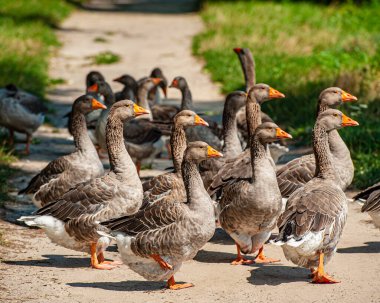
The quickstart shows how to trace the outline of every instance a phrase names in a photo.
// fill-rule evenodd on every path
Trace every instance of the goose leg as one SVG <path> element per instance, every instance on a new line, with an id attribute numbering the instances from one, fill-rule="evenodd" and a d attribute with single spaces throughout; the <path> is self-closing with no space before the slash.
<path id="1" fill-rule="evenodd" d="M 177 290 L 192 287 L 195 285 L 191 283 L 176 284 L 174 277 L 174 274 L 167 282 L 167 288 L 171 289 L 172 290 Z"/>
<path id="2" fill-rule="evenodd" d="M 30 154 L 30 146 L 32 139 L 31 135 L 27 135 L 27 138 L 25 150 L 25 154 L 28 155 Z"/>
<path id="3" fill-rule="evenodd" d="M 141 161 L 139 160 L 137 160 L 136 164 L 136 168 L 138 175 L 139 177 L 140 175 L 141 165 Z"/>
<path id="4" fill-rule="evenodd" d="M 319 264 L 317 270 L 316 269 L 313 273 L 312 271 L 313 280 L 312 278 L 312 283 L 325 284 L 335 283 L 339 283 L 340 281 L 333 278 L 326 273 L 325 274 L 324 267 L 324 253 L 320 252 L 322 253 L 319 253 Z"/>
<path id="5" fill-rule="evenodd" d="M 259 250 L 259 252 L 254 261 L 256 263 L 269 263 L 280 262 L 280 260 L 278 259 L 269 258 L 265 257 L 264 253 L 263 252 L 264 246 L 262 246 Z"/>
<path id="6" fill-rule="evenodd" d="M 104 264 L 113 265 L 117 266 L 115 265 L 122 265 L 123 263 L 119 261 L 106 261 L 104 256 L 103 252 L 100 252 L 97 256 L 97 257 L 99 264 Z"/>
<path id="7" fill-rule="evenodd" d="M 13 129 L 9 129 L 9 145 L 12 146 L 14 145 L 14 133 Z"/>
<path id="8" fill-rule="evenodd" d="M 115 268 L 116 267 L 111 265 L 105 264 L 100 264 L 98 258 L 97 259 L 96 248 L 96 243 L 91 243 L 90 249 L 91 253 L 91 267 L 95 269 L 108 270 Z"/>
<path id="9" fill-rule="evenodd" d="M 152 254 L 151 257 L 159 264 L 162 269 L 167 270 L 172 270 L 173 267 L 162 259 L 159 255 L 155 254 Z"/>
<path id="10" fill-rule="evenodd" d="M 252 260 L 245 259 L 241 254 L 240 247 L 236 242 L 237 252 L 237 258 L 231 262 L 231 265 L 239 265 L 248 264 L 252 264 L 255 262 Z"/>

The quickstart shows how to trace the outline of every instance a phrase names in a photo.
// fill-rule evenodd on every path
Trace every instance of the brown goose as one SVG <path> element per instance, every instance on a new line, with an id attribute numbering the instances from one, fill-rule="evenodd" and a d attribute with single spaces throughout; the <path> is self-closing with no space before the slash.
<path id="1" fill-rule="evenodd" d="M 315 158 L 313 154 L 309 154 L 293 160 L 289 162 L 277 171 L 277 179 L 283 197 L 287 197 L 292 194 L 295 190 L 302 186 L 313 178 L 316 166 Z M 328 133 L 330 150 L 332 154 L 334 165 L 338 173 L 341 188 L 344 190 L 351 184 L 354 173 L 354 167 L 350 156 L 350 152 L 336 129 L 335 129 Z M 321 92 L 318 102 L 317 111 L 317 116 L 329 108 L 333 108 L 338 106 L 345 102 L 349 102 L 357 100 L 356 97 L 336 87 L 330 87 Z"/>
<path id="2" fill-rule="evenodd" d="M 227 161 L 238 156 L 243 152 L 238 133 L 236 117 L 237 113 L 245 104 L 247 93 L 240 91 L 236 91 L 227 95 L 224 106 L 222 119 L 223 129 L 223 158 L 208 159 L 200 164 L 200 171 L 204 184 L 205 188 L 208 188 L 212 181 L 215 175 L 223 165 Z"/>
<path id="3" fill-rule="evenodd" d="M 221 226 L 235 241 L 237 248 L 237 257 L 231 264 L 236 265 L 240 264 L 261 263 L 269 263 L 279 261 L 265 257 L 263 251 L 263 245 L 269 238 L 272 230 L 274 229 L 282 208 L 281 195 L 277 183 L 273 163 L 267 152 L 267 144 L 280 139 L 291 138 L 289 134 L 280 129 L 277 125 L 271 122 L 267 122 L 259 125 L 260 115 L 260 106 L 255 99 L 251 97 L 247 101 L 247 121 L 249 121 L 251 164 L 253 174 L 251 180 L 241 180 L 226 186 L 223 190 L 223 195 L 219 203 L 219 221 Z M 253 253 L 260 250 L 254 261 L 243 258 L 241 254 Z"/>
<path id="4" fill-rule="evenodd" d="M 249 148 L 235 158 L 229 160 L 221 167 L 216 175 L 215 175 L 211 184 L 208 188 L 208 191 L 211 196 L 223 189 L 227 185 L 244 179 L 249 180 L 252 176 L 250 153 Z M 260 110 L 258 112 L 259 117 L 253 116 L 248 116 L 247 121 L 250 125 L 253 123 L 252 133 L 256 127 L 261 124 L 261 117 L 260 112 L 261 108 L 261 104 L 269 100 L 277 98 L 284 98 L 285 95 L 265 84 L 256 84 L 248 93 L 247 101 L 250 100 L 255 100 Z M 248 107 L 248 101 L 245 106 Z M 272 162 L 274 167 L 273 160 Z"/>
<path id="5" fill-rule="evenodd" d="M 91 96 L 87 95 L 83 95 L 75 100 L 72 107 L 72 115 L 70 128 L 74 138 L 75 150 L 73 153 L 69 154 L 51 161 L 41 172 L 32 178 L 27 187 L 19 192 L 19 194 L 33 194 L 33 202 L 38 207 L 43 206 L 52 201 L 59 199 L 67 191 L 79 183 L 86 182 L 103 174 L 104 172 L 103 166 L 97 154 L 97 152 L 87 132 L 85 115 L 94 110 L 99 109 L 106 109 L 106 107 Z"/>
<path id="6" fill-rule="evenodd" d="M 167 95 L 167 90 L 168 84 L 167 79 L 160 68 L 156 67 L 152 71 L 150 75 L 151 78 L 157 78 L 161 79 L 161 80 L 158 85 L 151 89 L 148 94 L 148 100 L 152 101 L 153 104 L 161 104 L 162 102 L 160 95 L 158 91 L 159 86 L 162 90 L 166 99 Z"/>
<path id="7" fill-rule="evenodd" d="M 337 181 L 338 175 L 334 166 L 334 160 L 329 147 L 329 132 L 341 127 L 359 125 L 336 109 L 327 109 L 318 116 L 313 133 L 313 145 L 316 162 L 316 171 L 314 177 L 302 187 L 297 190 L 289 197 L 285 211 L 278 220 L 279 236 L 272 242 L 282 246 L 286 258 L 299 266 L 310 268 L 312 272 L 312 283 L 333 283 L 340 282 L 327 275 L 324 271 L 324 266 L 331 258 L 335 252 L 345 224 L 348 210 L 346 197 Z"/>
<path id="8" fill-rule="evenodd" d="M 188 141 L 202 141 L 207 142 L 210 146 L 214 146 L 218 149 L 221 149 L 222 145 L 220 140 L 216 134 L 209 128 L 199 127 L 194 127 L 186 129 L 186 136 Z M 180 90 L 182 95 L 181 109 L 187 109 L 194 110 L 191 91 L 190 90 L 186 80 L 182 77 L 178 76 L 178 77 L 174 78 L 170 86 L 168 86 L 172 88 L 176 88 Z"/>
<path id="9" fill-rule="evenodd" d="M 213 203 L 203 186 L 202 180 L 197 169 L 197 163 L 210 157 L 221 157 L 221 154 L 203 142 L 191 142 L 186 149 L 182 165 L 182 175 L 186 190 L 187 203 L 180 203 L 183 201 L 165 201 L 165 198 L 150 205 L 132 216 L 128 216 L 101 223 L 108 228 L 108 232 L 116 241 L 124 263 L 128 265 L 132 270 L 149 280 L 159 281 L 168 279 L 167 287 L 175 290 L 193 286 L 193 284 L 176 284 L 174 276 L 184 261 L 191 260 L 213 235 L 215 230 Z M 104 231 L 99 234 L 105 235 Z"/>
<path id="10" fill-rule="evenodd" d="M 125 74 L 115 79 L 112 81 L 118 82 L 124 85 L 124 87 L 121 92 L 116 92 L 115 95 L 115 99 L 116 101 L 125 100 L 129 100 L 136 101 L 137 95 L 138 86 L 137 82 L 132 76 Z"/>
<path id="11" fill-rule="evenodd" d="M 186 193 L 182 178 L 181 166 L 185 150 L 187 146 L 185 131 L 187 127 L 199 125 L 208 126 L 207 122 L 201 118 L 192 111 L 188 110 L 183 110 L 174 117 L 174 123 L 170 139 L 171 150 L 173 155 L 174 172 L 166 173 L 153 178 L 143 184 L 144 196 L 143 207 L 148 203 L 150 203 L 165 196 L 166 200 L 171 199 L 178 201 L 186 201 Z"/>
<path id="12" fill-rule="evenodd" d="M 365 200 L 365 202 L 361 210 L 363 212 L 368 212 L 372 219 L 375 226 L 379 228 L 380 228 L 380 182 L 379 182 L 359 193 L 353 198 L 356 200 Z"/>
<path id="13" fill-rule="evenodd" d="M 37 211 L 35 216 L 20 217 L 19 221 L 23 221 L 30 226 L 37 226 L 44 229 L 49 238 L 55 243 L 67 248 L 91 253 L 91 267 L 99 269 L 110 269 L 114 267 L 104 262 L 103 252 L 110 242 L 108 237 L 99 237 L 96 231 L 98 221 L 104 221 L 115 217 L 134 214 L 141 206 L 143 195 L 142 185 L 130 156 L 125 147 L 123 133 L 123 125 L 125 121 L 143 114 L 147 114 L 146 110 L 128 100 L 118 102 L 113 105 L 110 111 L 107 124 L 107 145 L 111 168 L 109 172 L 101 177 L 79 184 L 67 192 L 58 200 L 54 201 Z"/>

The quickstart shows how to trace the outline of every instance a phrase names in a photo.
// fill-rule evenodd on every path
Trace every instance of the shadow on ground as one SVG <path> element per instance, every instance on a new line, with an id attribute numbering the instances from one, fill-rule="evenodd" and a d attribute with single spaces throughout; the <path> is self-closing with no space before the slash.
<path id="1" fill-rule="evenodd" d="M 336 251 L 339 253 L 344 253 L 342 254 L 349 253 L 354 253 L 352 254 L 359 253 L 380 253 L 380 242 L 367 242 L 363 243 L 367 245 L 364 246 L 350 247 L 345 248 L 341 248 Z"/>
<path id="2" fill-rule="evenodd" d="M 28 260 L 6 261 L 1 261 L 4 263 L 9 265 L 26 266 L 42 267 L 63 268 L 84 268 L 89 267 L 90 262 L 89 258 L 83 257 L 84 258 L 79 257 L 75 257 L 66 255 L 67 256 L 61 255 L 42 255 L 46 259 L 32 260 Z"/>
<path id="3" fill-rule="evenodd" d="M 73 287 L 90 288 L 94 288 L 107 290 L 118 291 L 147 291 L 162 290 L 165 286 L 165 282 L 143 281 L 138 281 L 128 280 L 130 281 L 110 282 L 78 282 L 68 283 L 66 284 Z"/>

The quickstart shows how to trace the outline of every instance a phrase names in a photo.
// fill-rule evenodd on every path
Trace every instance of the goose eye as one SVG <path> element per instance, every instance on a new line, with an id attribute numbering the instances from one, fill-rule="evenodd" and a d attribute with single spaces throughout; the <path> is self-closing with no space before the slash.
<path id="1" fill-rule="evenodd" d="M 335 113 L 335 114 L 332 115 L 335 117 L 337 117 L 339 115 Z"/>

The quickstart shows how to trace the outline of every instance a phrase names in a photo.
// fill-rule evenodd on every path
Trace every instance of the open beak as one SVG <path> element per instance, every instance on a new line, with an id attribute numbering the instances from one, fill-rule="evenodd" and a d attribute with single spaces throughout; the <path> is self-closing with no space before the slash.
<path id="1" fill-rule="evenodd" d="M 151 78 L 153 83 L 156 85 L 157 85 L 163 80 L 160 78 Z"/>
<path id="2" fill-rule="evenodd" d="M 343 127 L 350 126 L 358 126 L 359 124 L 358 122 L 354 120 L 343 114 L 342 117 L 342 125 Z"/>
<path id="3" fill-rule="evenodd" d="M 271 87 L 269 89 L 269 96 L 271 99 L 276 98 L 285 98 L 285 95 L 277 90 Z"/>
<path id="4" fill-rule="evenodd" d="M 209 124 L 203 119 L 198 115 L 195 115 L 194 120 L 194 124 L 197 125 L 209 126 Z"/>
<path id="5" fill-rule="evenodd" d="M 134 110 L 135 116 L 140 116 L 144 114 L 148 114 L 151 113 L 147 110 L 141 107 L 136 104 L 134 104 Z"/>
<path id="6" fill-rule="evenodd" d="M 95 99 L 93 97 L 92 102 L 92 109 L 107 109 L 107 107 L 106 106 Z"/>
<path id="7" fill-rule="evenodd" d="M 276 138 L 279 139 L 290 139 L 293 137 L 290 134 L 284 131 L 280 128 L 276 128 Z"/>
<path id="8" fill-rule="evenodd" d="M 98 89 L 98 85 L 96 83 L 92 85 L 93 86 L 88 87 L 87 91 L 89 92 L 93 92 L 97 93 L 99 88 Z"/>
<path id="9" fill-rule="evenodd" d="M 207 154 L 208 158 L 216 158 L 223 157 L 223 154 L 219 152 L 210 146 L 208 146 L 207 149 Z"/>
<path id="10" fill-rule="evenodd" d="M 175 79 L 174 78 L 171 84 L 170 84 L 169 88 L 177 88 L 178 86 L 178 81 Z"/>
<path id="11" fill-rule="evenodd" d="M 241 53 L 242 49 L 243 48 L 233 48 L 233 51 L 237 54 Z"/>
<path id="12" fill-rule="evenodd" d="M 342 95 L 341 95 L 343 103 L 344 102 L 350 102 L 359 100 L 357 98 L 357 97 L 354 96 L 344 91 L 342 91 Z"/>

